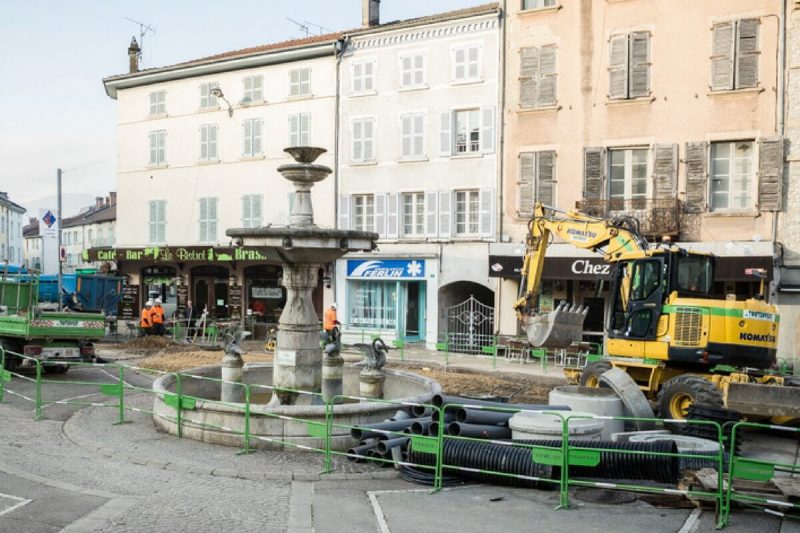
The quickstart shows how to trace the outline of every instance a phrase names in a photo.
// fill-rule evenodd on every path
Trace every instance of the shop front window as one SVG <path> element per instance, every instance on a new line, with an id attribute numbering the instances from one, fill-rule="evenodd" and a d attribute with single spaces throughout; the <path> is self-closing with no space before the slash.
<path id="1" fill-rule="evenodd" d="M 397 324 L 396 310 L 397 294 L 397 283 L 393 281 L 359 281 L 353 280 L 348 283 L 349 322 L 358 327 L 389 329 L 395 328 Z"/>

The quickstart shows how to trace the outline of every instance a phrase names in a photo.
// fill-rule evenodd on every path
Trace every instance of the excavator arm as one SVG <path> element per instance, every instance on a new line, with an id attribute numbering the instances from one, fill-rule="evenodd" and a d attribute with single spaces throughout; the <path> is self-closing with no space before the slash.
<path id="1" fill-rule="evenodd" d="M 629 217 L 606 219 L 595 218 L 576 211 L 560 212 L 546 208 L 537 202 L 534 207 L 534 217 L 529 221 L 519 298 L 514 306 L 520 320 L 525 326 L 529 341 L 536 346 L 565 347 L 581 338 L 587 309 L 563 304 L 547 315 L 535 315 L 533 311 L 540 289 L 546 251 L 553 238 L 558 238 L 578 248 L 587 249 L 603 254 L 605 261 L 614 262 L 624 254 L 646 253 L 648 244 L 638 231 L 638 221 Z"/>

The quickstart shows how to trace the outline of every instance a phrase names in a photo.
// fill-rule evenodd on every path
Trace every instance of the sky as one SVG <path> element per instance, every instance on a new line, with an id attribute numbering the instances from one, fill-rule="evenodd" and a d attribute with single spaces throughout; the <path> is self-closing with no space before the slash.
<path id="1" fill-rule="evenodd" d="M 55 195 L 57 167 L 63 169 L 62 190 L 72 198 L 103 196 L 115 189 L 116 153 L 115 127 L 117 103 L 105 94 L 101 78 L 128 71 L 127 49 L 132 36 L 139 38 L 139 26 L 125 17 L 146 23 L 156 30 L 144 37 L 142 69 L 156 67 L 236 49 L 305 36 L 305 32 L 287 19 L 324 26 L 323 33 L 360 27 L 361 20 L 361 0 L 236 0 L 218 1 L 196 0 L 0 0 L 0 162 L 0 191 L 7 191 L 12 200 L 29 207 L 44 197 Z M 386 22 L 483 4 L 487 0 L 381 0 L 381 21 Z M 320 33 L 320 28 L 307 23 L 312 34 Z M 64 216 L 73 215 L 65 204 Z"/>

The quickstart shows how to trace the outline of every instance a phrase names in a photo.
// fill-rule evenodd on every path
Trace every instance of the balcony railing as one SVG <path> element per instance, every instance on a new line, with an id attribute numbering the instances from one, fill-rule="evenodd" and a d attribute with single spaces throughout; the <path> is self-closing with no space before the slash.
<path id="1" fill-rule="evenodd" d="M 677 236 L 680 231 L 680 201 L 676 198 L 650 199 L 620 199 L 584 200 L 576 202 L 576 208 L 583 213 L 600 218 L 611 218 L 624 215 L 633 217 L 639 221 L 640 230 L 643 235 L 651 237 L 670 236 Z"/>

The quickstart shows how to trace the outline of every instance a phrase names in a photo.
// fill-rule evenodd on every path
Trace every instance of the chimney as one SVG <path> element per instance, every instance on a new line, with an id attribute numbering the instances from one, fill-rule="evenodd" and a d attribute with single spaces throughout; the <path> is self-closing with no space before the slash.
<path id="1" fill-rule="evenodd" d="M 139 71 L 139 55 L 141 51 L 138 43 L 133 36 L 130 45 L 128 49 L 129 63 L 129 73 L 135 73 Z"/>
<path id="2" fill-rule="evenodd" d="M 95 209 L 99 209 L 103 207 L 104 203 L 104 198 L 99 196 L 95 198 L 96 203 L 95 204 Z"/>
<path id="3" fill-rule="evenodd" d="M 35 217 L 29 217 L 29 224 L 33 224 L 37 222 L 39 220 Z"/>
<path id="4" fill-rule="evenodd" d="M 377 26 L 380 24 L 379 19 L 379 12 L 380 0 L 362 0 L 362 27 L 365 28 Z"/>
<path id="5" fill-rule="evenodd" d="M 116 205 L 117 199 L 117 194 L 114 190 L 109 193 L 109 204 L 112 206 Z"/>

